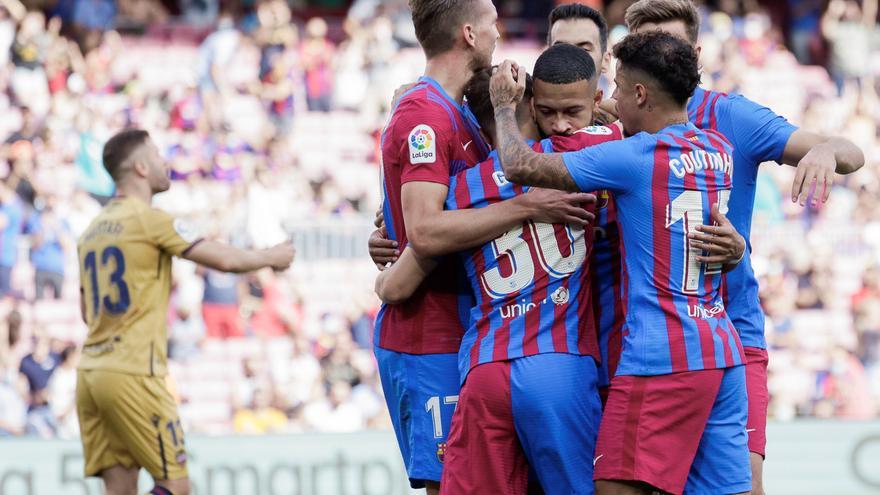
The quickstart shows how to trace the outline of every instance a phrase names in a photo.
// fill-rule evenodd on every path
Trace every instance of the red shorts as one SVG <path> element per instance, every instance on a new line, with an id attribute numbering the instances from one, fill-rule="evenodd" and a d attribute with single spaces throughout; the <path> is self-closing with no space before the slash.
<path id="1" fill-rule="evenodd" d="M 240 322 L 239 310 L 238 305 L 219 304 L 203 303 L 203 310 L 202 312 L 206 330 L 206 336 L 209 338 L 218 338 L 223 339 L 244 336 L 244 331 Z"/>
<path id="2" fill-rule="evenodd" d="M 767 416 L 769 403 L 768 378 L 767 370 L 768 364 L 768 354 L 766 349 L 745 347 L 746 363 L 746 383 L 748 399 L 748 419 L 747 426 L 749 451 L 765 457 Z"/>
<path id="3" fill-rule="evenodd" d="M 612 381 L 600 428 L 595 460 L 594 479 L 601 480 L 642 482 L 667 493 L 680 494 L 684 492 L 686 483 L 711 483 L 716 488 L 688 490 L 697 493 L 738 493 L 751 490 L 745 430 L 746 416 L 746 398 L 744 369 L 737 367 L 651 376 L 617 375 Z M 706 466 L 705 459 L 720 459 L 724 465 Z"/>

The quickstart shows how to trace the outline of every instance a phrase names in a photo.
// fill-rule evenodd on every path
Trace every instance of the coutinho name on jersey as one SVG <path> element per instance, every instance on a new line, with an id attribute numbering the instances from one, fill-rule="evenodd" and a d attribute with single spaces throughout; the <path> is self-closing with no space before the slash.
<path id="1" fill-rule="evenodd" d="M 684 153 L 677 159 L 670 160 L 669 166 L 674 175 L 680 179 L 684 178 L 686 174 L 696 174 L 705 170 L 719 171 L 731 178 L 733 173 L 733 159 L 729 154 L 721 152 L 709 152 L 699 149 Z"/>

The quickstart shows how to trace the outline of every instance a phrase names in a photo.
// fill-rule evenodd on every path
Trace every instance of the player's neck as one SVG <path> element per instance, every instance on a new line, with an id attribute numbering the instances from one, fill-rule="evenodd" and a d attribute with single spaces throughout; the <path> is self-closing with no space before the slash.
<path id="1" fill-rule="evenodd" d="M 464 89 L 467 83 L 473 75 L 473 71 L 467 66 L 462 64 L 462 61 L 467 59 L 460 53 L 454 50 L 434 57 L 429 59 L 426 66 L 425 75 L 435 80 L 452 99 L 461 105 L 463 101 Z"/>
<path id="2" fill-rule="evenodd" d="M 656 111 L 649 115 L 646 119 L 645 125 L 643 129 L 644 131 L 652 134 L 657 133 L 666 128 L 673 125 L 679 125 L 688 123 L 688 115 L 686 109 L 668 109 L 666 110 Z"/>
<path id="3" fill-rule="evenodd" d="M 153 193 L 149 186 L 144 184 L 125 183 L 117 184 L 117 191 L 116 193 L 117 197 L 127 197 L 139 199 L 148 205 L 152 203 L 152 199 Z"/>

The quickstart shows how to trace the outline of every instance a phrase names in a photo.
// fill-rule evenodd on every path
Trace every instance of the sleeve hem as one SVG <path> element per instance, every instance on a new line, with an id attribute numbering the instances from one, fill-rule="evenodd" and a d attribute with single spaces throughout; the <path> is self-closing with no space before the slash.
<path id="1" fill-rule="evenodd" d="M 181 252 L 179 256 L 181 257 L 185 257 L 191 250 L 204 241 L 204 239 L 198 239 L 192 243 L 185 249 Z"/>

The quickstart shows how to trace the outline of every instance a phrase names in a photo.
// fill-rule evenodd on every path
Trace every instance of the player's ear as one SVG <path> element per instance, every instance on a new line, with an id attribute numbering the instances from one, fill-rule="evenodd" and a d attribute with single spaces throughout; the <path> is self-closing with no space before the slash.
<path id="1" fill-rule="evenodd" d="M 603 99 L 604 95 L 604 91 L 601 89 L 596 89 L 594 97 L 594 102 L 595 106 L 599 105 Z"/>
<path id="2" fill-rule="evenodd" d="M 697 55 L 697 59 L 699 60 L 701 54 L 702 46 L 698 44 L 695 46 L 695 50 Z"/>
<path id="3" fill-rule="evenodd" d="M 464 24 L 462 27 L 462 32 L 466 45 L 471 48 L 476 48 L 476 34 L 474 26 L 470 24 Z"/>
<path id="4" fill-rule="evenodd" d="M 137 160 L 133 162 L 132 169 L 135 173 L 142 177 L 148 177 L 149 173 L 149 168 L 144 160 Z"/>

